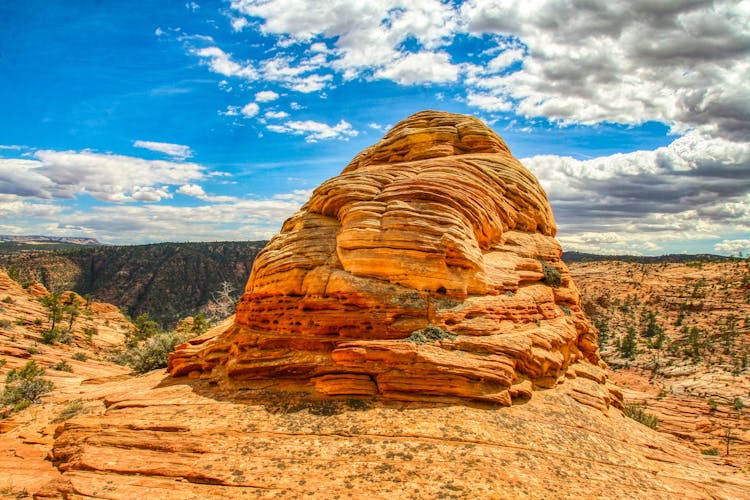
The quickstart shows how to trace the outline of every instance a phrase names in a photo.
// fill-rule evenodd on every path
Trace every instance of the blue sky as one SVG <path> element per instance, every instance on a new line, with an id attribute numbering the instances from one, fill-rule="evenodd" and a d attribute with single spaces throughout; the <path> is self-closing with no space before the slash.
<path id="1" fill-rule="evenodd" d="M 30 0 L 0 3 L 0 234 L 87 235 L 108 243 L 129 244 L 164 241 L 269 239 L 322 181 L 337 174 L 357 152 L 380 139 L 390 125 L 424 108 L 478 115 L 499 133 L 517 157 L 538 176 L 549 196 L 564 249 L 608 253 L 750 252 L 750 1 L 615 1 L 395 0 L 348 1 L 256 0 L 177 2 Z"/>

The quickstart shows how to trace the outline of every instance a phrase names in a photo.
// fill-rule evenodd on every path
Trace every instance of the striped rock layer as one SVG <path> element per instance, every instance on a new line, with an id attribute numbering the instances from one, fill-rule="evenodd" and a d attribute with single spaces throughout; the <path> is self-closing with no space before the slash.
<path id="1" fill-rule="evenodd" d="M 510 405 L 515 398 L 528 399 L 535 388 L 555 386 L 567 377 L 583 376 L 598 382 L 597 390 L 572 394 L 580 401 L 602 409 L 619 402 L 616 389 L 607 385 L 597 349 L 596 334 L 582 310 L 578 291 L 560 257 L 563 250 L 555 239 L 556 225 L 545 193 L 535 177 L 513 157 L 503 140 L 475 117 L 424 110 L 397 124 L 381 141 L 358 154 L 341 174 L 323 183 L 257 257 L 232 326 L 219 334 L 198 338 L 178 348 L 170 357 L 169 370 L 172 375 L 206 376 L 233 382 L 266 379 L 275 383 L 294 384 L 321 396 L 372 396 L 410 401 L 481 401 Z M 427 336 L 413 333 L 429 327 Z"/>

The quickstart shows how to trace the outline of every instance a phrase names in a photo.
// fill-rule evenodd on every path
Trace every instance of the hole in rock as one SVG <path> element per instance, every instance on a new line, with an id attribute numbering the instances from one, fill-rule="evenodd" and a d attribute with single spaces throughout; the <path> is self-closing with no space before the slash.
<path id="1" fill-rule="evenodd" d="M 446 288 L 443 286 L 441 286 L 435 291 L 439 294 L 445 295 L 447 292 Z"/>

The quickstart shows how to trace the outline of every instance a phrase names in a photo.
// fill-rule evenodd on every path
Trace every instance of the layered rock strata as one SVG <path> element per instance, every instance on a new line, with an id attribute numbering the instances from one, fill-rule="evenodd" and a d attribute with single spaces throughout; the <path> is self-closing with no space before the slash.
<path id="1" fill-rule="evenodd" d="M 617 399 L 616 391 L 608 390 L 597 349 L 595 332 L 581 310 L 579 294 L 561 257 L 554 219 L 545 194 L 535 177 L 513 157 L 504 141 L 475 117 L 428 111 L 414 115 L 396 125 L 381 141 L 357 155 L 341 174 L 323 183 L 257 257 L 232 327 L 217 336 L 200 338 L 180 347 L 170 358 L 169 372 L 174 375 L 211 375 L 219 379 L 295 381 L 324 396 L 374 396 L 405 400 L 475 400 L 510 405 L 514 398 L 529 398 L 536 387 L 551 387 L 568 377 L 582 376 L 597 381 L 601 389 L 578 395 L 578 399 L 603 409 Z"/>

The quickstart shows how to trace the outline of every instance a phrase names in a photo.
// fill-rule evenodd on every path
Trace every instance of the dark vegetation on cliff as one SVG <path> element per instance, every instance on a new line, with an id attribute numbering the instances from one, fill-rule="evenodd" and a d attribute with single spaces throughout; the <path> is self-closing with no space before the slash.
<path id="1" fill-rule="evenodd" d="M 246 283 L 255 257 L 267 242 L 224 242 L 166 243 L 132 246 L 87 246 L 54 250 L 27 250 L 4 253 L 0 251 L 0 265 L 16 275 L 21 283 L 38 280 L 51 291 L 73 290 L 84 296 L 91 295 L 95 300 L 114 304 L 133 318 L 145 313 L 164 327 L 171 327 L 181 318 L 207 311 L 207 307 L 217 292 L 228 286 L 238 297 Z"/>

